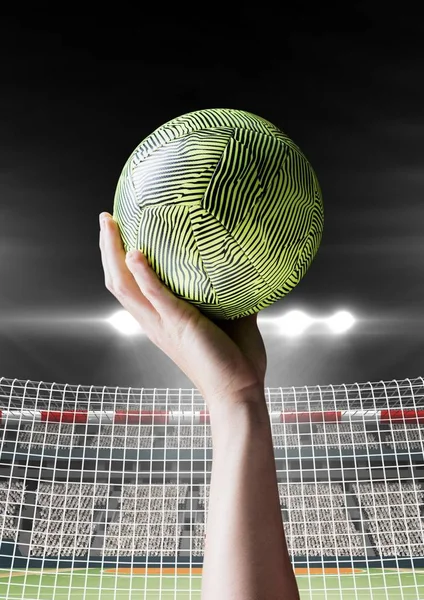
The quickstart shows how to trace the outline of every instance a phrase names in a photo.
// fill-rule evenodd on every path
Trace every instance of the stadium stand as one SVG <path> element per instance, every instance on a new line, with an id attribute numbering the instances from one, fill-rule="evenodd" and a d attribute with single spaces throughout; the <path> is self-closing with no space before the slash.
<path id="1" fill-rule="evenodd" d="M 423 522 L 420 512 L 424 497 L 424 493 L 420 484 L 410 481 L 370 481 L 370 482 L 353 483 L 353 488 L 368 519 L 369 532 L 379 555 L 384 556 L 422 556 L 424 551 L 424 531 Z"/>
<path id="2" fill-rule="evenodd" d="M 19 517 L 20 510 L 25 501 L 25 487 L 22 481 L 10 478 L 0 482 L 0 525 L 3 539 L 16 541 L 18 537 Z"/>

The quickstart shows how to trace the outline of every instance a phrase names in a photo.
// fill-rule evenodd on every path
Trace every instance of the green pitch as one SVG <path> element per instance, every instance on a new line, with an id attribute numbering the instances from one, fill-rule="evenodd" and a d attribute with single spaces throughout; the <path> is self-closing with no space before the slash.
<path id="1" fill-rule="evenodd" d="M 179 600 L 200 599 L 201 575 L 161 575 L 129 574 L 98 569 L 83 570 L 41 571 L 31 570 L 26 573 L 0 571 L 0 598 L 6 600 Z M 353 575 L 334 571 L 323 574 L 301 574 L 297 575 L 302 600 L 420 600 L 424 598 L 424 571 L 359 569 Z"/>

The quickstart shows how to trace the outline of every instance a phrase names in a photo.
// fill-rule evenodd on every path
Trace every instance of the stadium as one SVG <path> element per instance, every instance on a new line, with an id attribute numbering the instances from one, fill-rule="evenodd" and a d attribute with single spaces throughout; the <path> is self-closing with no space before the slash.
<path id="1" fill-rule="evenodd" d="M 0 600 L 202 600 L 202 574 L 206 573 L 213 537 L 206 531 L 214 502 L 211 416 L 199 385 L 147 336 L 148 319 L 138 319 L 142 338 L 131 338 L 135 322 L 108 290 L 99 248 L 98 214 L 115 209 L 113 195 L 130 152 L 165 123 L 180 115 L 216 107 L 243 110 L 273 123 L 303 150 L 322 187 L 327 220 L 317 259 L 305 278 L 293 277 L 296 290 L 257 311 L 268 359 L 264 389 L 270 423 L 282 521 L 301 600 L 424 600 L 424 498 L 423 247 L 424 45 L 423 21 L 404 7 L 363 2 L 347 4 L 285 3 L 283 14 L 248 4 L 233 15 L 209 5 L 202 12 L 187 4 L 154 15 L 154 4 L 139 13 L 131 7 L 74 12 L 6 11 L 0 20 L 2 53 L 0 216 Z M 275 284 L 279 269 L 263 255 L 273 245 L 279 255 L 302 256 L 273 233 L 269 247 L 260 246 L 265 214 L 281 226 L 275 211 L 262 211 L 241 192 L 278 189 L 264 173 L 262 151 L 275 146 L 261 137 L 254 170 L 240 132 L 225 146 L 242 170 L 215 161 L 226 133 L 217 146 L 196 129 L 183 153 L 190 173 L 187 204 L 177 191 L 178 208 L 164 211 L 160 231 L 179 241 L 180 256 L 196 257 L 191 235 L 202 221 L 227 254 L 226 275 L 217 281 L 231 297 L 232 283 L 247 273 L 246 298 L 264 287 L 247 260 L 239 270 L 226 233 L 198 204 L 199 189 L 213 172 L 203 164 L 206 157 L 226 172 L 244 211 L 217 211 L 252 247 Z M 184 169 L 172 168 L 172 179 L 154 178 L 142 170 L 122 188 L 131 199 L 133 183 L 150 185 L 149 202 L 160 187 L 169 199 L 170 181 L 179 181 Z M 237 575 L 251 585 L 255 566 L 264 581 L 266 546 L 263 536 Z M 218 568 L 211 575 L 207 599 L 227 600 L 226 577 Z M 224 511 L 216 547 L 222 548 L 221 564 L 238 553 L 222 542 L 232 521 Z M 175 257 L 180 282 L 196 283 L 202 274 L 197 262 L 188 269 Z M 290 163 L 303 182 L 312 182 L 301 160 L 285 160 L 283 172 Z M 267 511 L 247 494 L 242 496 L 266 522 Z M 212 264 L 215 250 L 204 237 L 204 254 Z M 127 202 L 120 212 L 121 221 L 139 205 Z M 151 239 L 160 251 L 171 248 L 153 232 Z M 187 360 L 198 359 L 194 344 L 186 345 Z M 192 368 L 197 376 L 208 357 L 201 356 Z M 192 213 L 194 228 L 182 219 L 183 209 Z M 136 160 L 151 156 L 153 146 L 146 146 Z M 209 152 L 193 152 L 207 138 Z M 157 164 L 169 166 L 165 154 L 157 153 Z M 253 459 L 245 479 L 260 465 Z M 148 223 L 157 212 L 151 200 Z M 350 335 L 342 335 L 353 323 L 358 325 Z M 171 139 L 163 128 L 158 139 Z M 285 587 L 277 600 L 288 600 Z M 297 241 L 308 250 L 303 234 Z"/>
<path id="2" fill-rule="evenodd" d="M 0 509 L 0 597 L 10 600 L 173 598 L 199 598 L 212 456 L 211 433 L 204 401 L 195 389 L 139 389 L 54 384 L 1 378 L 0 383 L 1 406 Z M 424 597 L 423 458 L 424 382 L 422 378 L 360 384 L 265 389 L 272 430 L 280 503 L 289 552 L 303 600 L 364 599 L 410 600 Z"/>

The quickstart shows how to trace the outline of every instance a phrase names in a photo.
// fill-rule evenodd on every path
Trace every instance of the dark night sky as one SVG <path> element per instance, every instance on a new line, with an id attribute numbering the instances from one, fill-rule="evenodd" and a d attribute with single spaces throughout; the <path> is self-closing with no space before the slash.
<path id="1" fill-rule="evenodd" d="M 321 248 L 307 275 L 290 295 L 264 311 L 264 316 L 275 316 L 298 307 L 315 316 L 327 316 L 340 309 L 349 309 L 358 320 L 351 332 L 336 338 L 317 328 L 298 340 L 287 340 L 262 329 L 268 355 L 267 386 L 335 384 L 424 376 L 422 353 L 424 326 L 424 167 L 424 30 L 418 17 L 398 13 L 381 15 L 360 3 L 340 14 L 299 10 L 278 22 L 271 14 L 249 13 L 233 24 L 212 16 L 209 27 L 182 17 L 179 22 L 144 17 L 142 26 L 129 13 L 109 18 L 109 24 L 90 18 L 71 17 L 51 24 L 39 17 L 3 17 L 0 27 L 2 65 L 0 107 L 1 154 L 0 177 L 0 377 L 89 385 L 190 388 L 194 386 L 148 338 L 122 337 L 102 320 L 121 307 L 104 286 L 98 243 L 98 213 L 112 210 L 116 183 L 127 157 L 143 138 L 167 120 L 191 110 L 213 107 L 240 108 L 260 115 L 283 129 L 302 148 L 318 175 L 325 203 L 325 228 Z"/>

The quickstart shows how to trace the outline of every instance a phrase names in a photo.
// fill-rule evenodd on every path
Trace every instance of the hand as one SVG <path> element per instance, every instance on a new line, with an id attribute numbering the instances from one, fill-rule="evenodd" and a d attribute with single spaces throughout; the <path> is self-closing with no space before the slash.
<path id="1" fill-rule="evenodd" d="M 217 402 L 242 401 L 250 395 L 257 398 L 259 392 L 263 393 L 267 361 L 264 343 L 257 325 L 257 314 L 230 321 L 212 321 L 204 315 L 192 304 L 175 296 L 160 280 L 141 252 L 130 253 L 126 255 L 117 224 L 108 213 L 101 213 L 100 247 L 106 287 L 138 322 L 151 341 L 173 360 L 194 384 L 207 402 Z"/>

